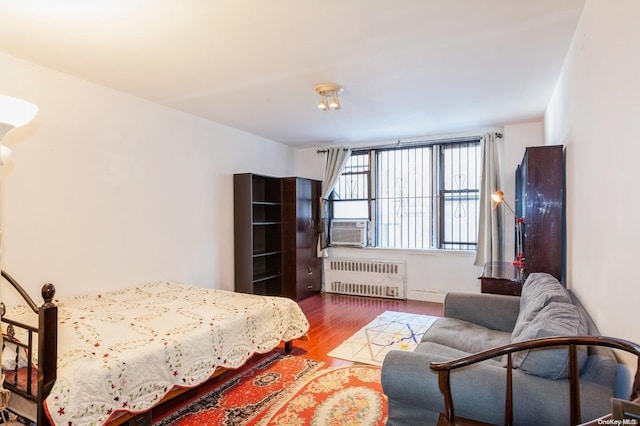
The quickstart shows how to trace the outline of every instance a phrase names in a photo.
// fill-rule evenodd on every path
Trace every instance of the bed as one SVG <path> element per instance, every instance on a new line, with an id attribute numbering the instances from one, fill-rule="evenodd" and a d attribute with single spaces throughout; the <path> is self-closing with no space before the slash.
<path id="1" fill-rule="evenodd" d="M 222 371 L 240 368 L 253 354 L 270 352 L 284 341 L 289 352 L 292 340 L 305 337 L 310 325 L 298 305 L 288 298 L 243 294 L 164 281 L 102 293 L 54 300 L 55 288 L 47 283 L 42 290 L 44 304 L 38 307 L 13 278 L 2 270 L 2 275 L 22 296 L 27 303 L 7 307 L 2 317 L 3 329 L 3 371 L 6 375 L 4 386 L 12 391 L 11 408 L 41 424 L 72 425 L 116 423 L 139 413 L 149 413 L 152 408 L 176 393 L 203 383 Z M 27 414 L 21 404 L 25 404 L 31 411 Z"/>

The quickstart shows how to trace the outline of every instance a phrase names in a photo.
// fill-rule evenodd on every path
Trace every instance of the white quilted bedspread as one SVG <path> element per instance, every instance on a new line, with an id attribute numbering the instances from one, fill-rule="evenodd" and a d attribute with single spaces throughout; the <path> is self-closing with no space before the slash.
<path id="1" fill-rule="evenodd" d="M 308 332 L 309 323 L 295 301 L 286 298 L 257 296 L 185 285 L 169 282 L 159 282 L 98 295 L 84 296 L 59 301 L 58 358 L 57 380 L 46 402 L 48 412 L 55 425 L 103 425 L 117 410 L 141 411 L 153 406 L 174 386 L 194 386 L 208 379 L 218 367 L 238 368 L 253 354 L 269 352 L 281 342 L 302 337 Z"/>

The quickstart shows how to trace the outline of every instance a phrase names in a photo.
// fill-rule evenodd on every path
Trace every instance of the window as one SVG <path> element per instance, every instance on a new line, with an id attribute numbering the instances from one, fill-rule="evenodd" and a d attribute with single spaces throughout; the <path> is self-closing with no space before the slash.
<path id="1" fill-rule="evenodd" d="M 480 138 L 459 141 L 413 144 L 409 146 L 389 148 L 376 148 L 353 152 L 336 186 L 331 199 L 331 213 L 333 219 L 369 219 L 372 224 L 369 244 L 377 247 L 418 249 L 474 250 L 477 246 L 477 231 L 481 177 L 481 163 Z"/>

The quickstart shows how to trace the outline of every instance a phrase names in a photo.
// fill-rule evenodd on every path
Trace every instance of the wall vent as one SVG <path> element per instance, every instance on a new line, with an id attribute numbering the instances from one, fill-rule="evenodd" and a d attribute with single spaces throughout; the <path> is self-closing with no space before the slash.
<path id="1" fill-rule="evenodd" d="M 406 266 L 404 261 L 391 261 L 358 259 L 326 258 L 324 262 L 324 291 L 328 293 L 336 293 L 352 295 L 400 299 L 406 299 Z"/>

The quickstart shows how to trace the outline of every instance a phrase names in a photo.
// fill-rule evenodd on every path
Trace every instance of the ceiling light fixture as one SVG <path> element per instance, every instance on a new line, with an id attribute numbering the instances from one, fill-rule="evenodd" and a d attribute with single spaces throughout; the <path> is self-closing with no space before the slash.
<path id="1" fill-rule="evenodd" d="M 338 95 L 343 91 L 343 88 L 339 85 L 332 83 L 319 84 L 321 85 L 316 86 L 316 91 L 320 97 L 318 104 L 318 108 L 326 111 L 330 109 L 337 110 L 341 109 Z"/>

